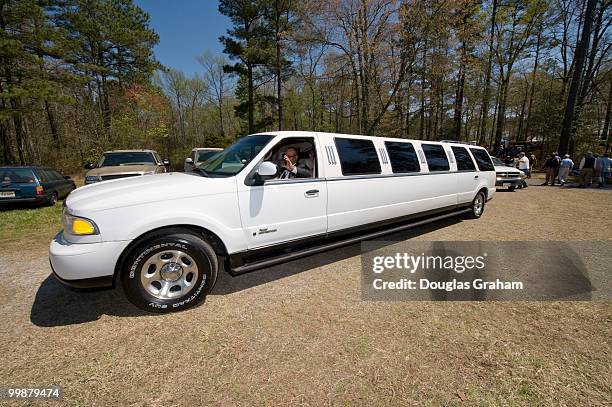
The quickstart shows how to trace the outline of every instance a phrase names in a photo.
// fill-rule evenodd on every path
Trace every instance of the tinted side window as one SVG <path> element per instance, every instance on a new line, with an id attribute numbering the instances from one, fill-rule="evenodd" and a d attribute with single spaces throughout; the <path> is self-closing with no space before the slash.
<path id="1" fill-rule="evenodd" d="M 374 146 L 372 140 L 352 139 L 336 138 L 335 142 L 341 165 L 343 175 L 354 175 L 377 174 L 381 174 L 381 166 Z"/>
<path id="2" fill-rule="evenodd" d="M 420 171 L 420 167 L 415 149 L 411 143 L 397 142 L 385 142 L 385 144 L 389 157 L 393 173 L 399 173 L 418 172 Z"/>
<path id="3" fill-rule="evenodd" d="M 49 170 L 41 170 L 38 172 L 42 175 L 41 180 L 44 182 L 49 182 L 54 180 L 53 176 L 50 172 Z"/>
<path id="4" fill-rule="evenodd" d="M 40 182 L 46 182 L 48 181 L 47 176 L 47 174 L 42 170 L 38 169 L 34 171 L 37 177 Z"/>
<path id="5" fill-rule="evenodd" d="M 50 170 L 43 170 L 44 175 L 47 181 L 56 181 L 57 179 L 54 173 L 54 171 Z"/>
<path id="6" fill-rule="evenodd" d="M 51 171 L 51 173 L 52 173 L 55 180 L 64 180 L 64 178 L 61 174 L 56 171 Z"/>
<path id="7" fill-rule="evenodd" d="M 493 164 L 487 152 L 483 149 L 469 148 L 477 162 L 478 168 L 482 171 L 494 171 L 495 169 Z"/>
<path id="8" fill-rule="evenodd" d="M 430 171 L 447 171 L 450 169 L 449 162 L 443 147 L 440 145 L 422 144 L 422 148 L 425 154 L 427 163 Z"/>
<path id="9" fill-rule="evenodd" d="M 476 169 L 473 161 L 466 149 L 462 147 L 455 147 L 451 147 L 456 160 L 457 164 L 458 171 L 475 171 Z"/>

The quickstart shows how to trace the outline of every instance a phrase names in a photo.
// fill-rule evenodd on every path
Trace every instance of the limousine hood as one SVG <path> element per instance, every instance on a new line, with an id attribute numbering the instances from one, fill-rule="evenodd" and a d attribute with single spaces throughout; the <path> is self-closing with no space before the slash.
<path id="1" fill-rule="evenodd" d="M 73 214 L 86 216 L 86 212 L 103 210 L 161 201 L 165 202 L 192 197 L 224 193 L 235 192 L 235 181 L 231 178 L 207 178 L 194 173 L 186 173 L 173 172 L 146 176 L 125 178 L 92 184 L 74 190 L 65 201 L 66 205 Z"/>

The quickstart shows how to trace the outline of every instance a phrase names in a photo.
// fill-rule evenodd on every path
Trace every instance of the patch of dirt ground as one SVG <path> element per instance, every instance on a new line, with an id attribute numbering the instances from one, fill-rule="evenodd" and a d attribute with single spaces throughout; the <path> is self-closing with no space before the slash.
<path id="1" fill-rule="evenodd" d="M 147 315 L 128 304 L 120 290 L 80 293 L 67 290 L 50 276 L 46 250 L 29 249 L 25 241 L 21 250 L 0 250 L 0 354 L 0 386 L 63 386 L 63 405 L 326 405 L 610 405 L 612 392 L 612 302 L 366 302 L 361 300 L 359 244 L 234 278 L 222 273 L 214 290 L 201 307 L 173 315 Z M 612 191 L 534 186 L 522 191 L 497 193 L 480 220 L 448 220 L 384 238 L 390 240 L 612 240 Z"/>

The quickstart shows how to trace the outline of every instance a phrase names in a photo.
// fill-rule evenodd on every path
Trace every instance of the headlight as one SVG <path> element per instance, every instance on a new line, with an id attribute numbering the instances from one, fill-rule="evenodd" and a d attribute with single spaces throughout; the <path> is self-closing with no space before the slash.
<path id="1" fill-rule="evenodd" d="M 99 176 L 86 176 L 85 178 L 85 182 L 88 183 L 93 183 L 101 181 L 101 177 Z"/>
<path id="2" fill-rule="evenodd" d="M 498 176 L 496 178 L 497 181 L 501 181 L 502 179 L 502 177 Z"/>
<path id="3" fill-rule="evenodd" d="M 64 209 L 62 216 L 62 224 L 65 232 L 72 235 L 95 235 L 99 234 L 99 230 L 96 224 L 91 220 L 85 218 L 79 217 L 72 215 L 65 210 Z"/>

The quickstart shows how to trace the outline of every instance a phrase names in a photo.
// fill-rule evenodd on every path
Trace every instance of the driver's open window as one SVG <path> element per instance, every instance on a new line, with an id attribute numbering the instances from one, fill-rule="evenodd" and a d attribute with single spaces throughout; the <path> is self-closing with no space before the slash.
<path id="1" fill-rule="evenodd" d="M 318 171 L 317 158 L 314 138 L 310 137 L 293 137 L 283 139 L 276 144 L 264 157 L 262 161 L 268 161 L 273 163 L 277 166 L 278 170 L 276 177 L 269 181 L 282 180 L 318 178 Z M 289 165 L 288 161 L 297 168 L 292 171 L 288 170 Z"/>

